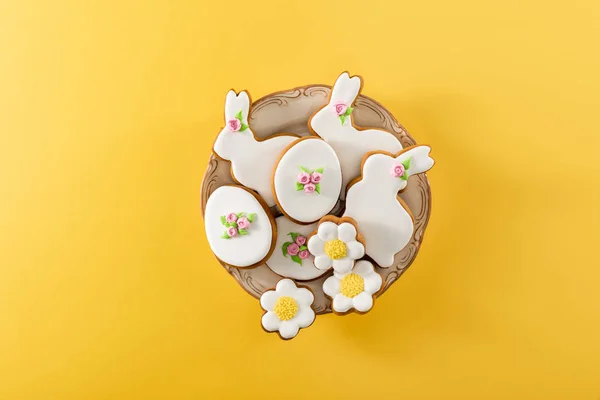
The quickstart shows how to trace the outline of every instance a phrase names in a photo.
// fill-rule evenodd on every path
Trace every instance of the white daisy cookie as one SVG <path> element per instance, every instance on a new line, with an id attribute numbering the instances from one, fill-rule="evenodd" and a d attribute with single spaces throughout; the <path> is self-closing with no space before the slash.
<path id="1" fill-rule="evenodd" d="M 265 330 L 269 332 L 278 332 L 281 338 L 286 339 L 291 339 L 295 337 L 301 328 L 305 328 L 311 325 L 315 318 L 315 314 L 311 306 L 314 301 L 314 296 L 312 292 L 305 288 L 298 288 L 292 279 L 282 279 L 277 284 L 275 290 L 266 291 L 260 298 L 260 304 L 263 309 L 267 311 L 262 318 L 262 325 Z"/>
<path id="2" fill-rule="evenodd" d="M 310 237 L 308 241 L 308 251 L 315 256 L 314 263 L 315 267 L 322 270 L 326 270 L 332 267 L 336 272 L 343 273 L 349 272 L 353 267 L 356 260 L 364 256 L 365 250 L 362 237 L 358 234 L 354 221 L 349 218 L 337 218 L 328 216 L 322 219 L 315 234 Z"/>
<path id="3" fill-rule="evenodd" d="M 382 283 L 382 277 L 375 271 L 371 262 L 364 260 L 357 262 L 352 270 L 344 273 L 334 271 L 334 275 L 328 278 L 323 285 L 323 290 L 326 295 L 332 299 L 332 308 L 335 313 L 345 313 L 353 309 L 361 313 L 365 313 L 372 308 L 374 295 L 381 289 Z"/>

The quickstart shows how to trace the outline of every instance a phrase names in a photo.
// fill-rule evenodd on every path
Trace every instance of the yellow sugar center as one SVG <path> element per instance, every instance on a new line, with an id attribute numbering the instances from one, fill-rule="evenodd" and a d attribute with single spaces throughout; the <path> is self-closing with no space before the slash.
<path id="1" fill-rule="evenodd" d="M 345 257 L 347 253 L 347 248 L 345 243 L 338 239 L 334 239 L 336 240 L 331 240 L 325 243 L 324 251 L 329 258 L 333 260 L 337 260 Z"/>
<path id="2" fill-rule="evenodd" d="M 340 285 L 340 293 L 347 297 L 352 298 L 363 292 L 364 288 L 364 279 L 359 275 L 355 273 L 351 273 L 342 279 Z"/>
<path id="3" fill-rule="evenodd" d="M 276 315 L 280 320 L 285 321 L 292 319 L 296 314 L 298 310 L 298 306 L 296 302 L 292 297 L 286 296 L 281 296 L 277 301 L 274 307 L 274 311 Z"/>

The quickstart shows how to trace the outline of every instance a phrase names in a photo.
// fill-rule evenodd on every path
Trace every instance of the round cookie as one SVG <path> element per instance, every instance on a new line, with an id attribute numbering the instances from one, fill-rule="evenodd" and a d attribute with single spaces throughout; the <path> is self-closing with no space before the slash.
<path id="1" fill-rule="evenodd" d="M 308 252 L 307 245 L 307 239 L 310 234 L 317 229 L 317 224 L 303 225 L 295 223 L 284 216 L 276 217 L 277 235 L 275 249 L 270 257 L 265 264 L 273 271 L 282 277 L 295 279 L 301 281 L 311 280 L 319 277 L 326 273 L 328 269 L 322 270 L 315 267 L 314 262 L 314 256 Z M 308 254 L 307 258 L 304 258 L 306 254 L 301 252 L 305 250 Z"/>
<path id="2" fill-rule="evenodd" d="M 229 265 L 237 267 L 251 267 L 262 263 L 272 252 L 274 247 L 276 231 L 274 220 L 269 210 L 261 199 L 252 192 L 241 186 L 230 185 L 217 188 L 208 199 L 206 205 L 204 219 L 206 235 L 211 249 L 219 260 Z"/>
<path id="3" fill-rule="evenodd" d="M 325 141 L 316 137 L 306 137 L 293 142 L 288 148 L 284 150 L 273 172 L 272 190 L 276 202 L 281 211 L 293 221 L 302 224 L 309 224 L 317 221 L 328 213 L 335 207 L 340 194 L 342 183 L 342 175 L 340 163 L 337 155 L 333 148 Z"/>

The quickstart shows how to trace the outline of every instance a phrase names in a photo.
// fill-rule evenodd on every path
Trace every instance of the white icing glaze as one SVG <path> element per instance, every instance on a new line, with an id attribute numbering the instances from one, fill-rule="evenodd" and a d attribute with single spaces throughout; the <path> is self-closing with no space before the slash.
<path id="1" fill-rule="evenodd" d="M 349 181 L 357 177 L 360 173 L 360 165 L 364 154 L 371 151 L 382 150 L 395 154 L 402 150 L 402 145 L 394 135 L 383 130 L 371 129 L 360 130 L 354 127 L 352 114 L 342 123 L 335 111 L 335 105 L 342 103 L 351 106 L 360 92 L 361 84 L 361 78 L 357 76 L 350 78 L 346 72 L 339 76 L 332 90 L 328 105 L 317 112 L 310 121 L 310 125 L 313 131 L 328 142 L 335 150 L 340 160 L 343 178 L 341 198 L 344 199 L 345 189 Z"/>
<path id="2" fill-rule="evenodd" d="M 341 190 L 342 178 L 340 163 L 334 149 L 323 140 L 315 137 L 298 140 L 282 155 L 281 159 L 275 168 L 273 182 L 277 203 L 281 210 L 291 218 L 302 223 L 316 222 L 331 211 L 337 202 Z M 302 190 L 298 190 L 297 181 L 298 175 L 303 172 L 300 166 L 311 172 L 318 169 L 323 169 L 320 182 L 316 184 L 320 192 L 306 193 Z"/>
<path id="3" fill-rule="evenodd" d="M 273 227 L 267 213 L 268 212 L 252 193 L 239 186 L 223 186 L 216 189 L 210 196 L 206 204 L 204 220 L 207 239 L 212 250 L 219 259 L 232 266 L 241 267 L 251 266 L 264 260 L 270 250 L 273 238 Z M 221 217 L 231 213 L 239 213 L 242 212 L 249 214 L 256 213 L 254 220 L 246 230 L 249 233 L 228 239 L 222 237 L 227 229 L 222 223 Z"/>
<path id="4" fill-rule="evenodd" d="M 282 246 L 286 243 L 293 242 L 289 233 L 293 232 L 308 237 L 313 231 L 317 229 L 317 224 L 303 225 L 295 223 L 284 216 L 276 217 L 277 235 L 277 239 L 274 251 L 266 263 L 269 268 L 281 276 L 291 278 L 298 280 L 309 280 L 314 279 L 326 273 L 328 269 L 323 270 L 317 269 L 314 265 L 314 256 L 310 254 L 309 258 L 302 260 L 302 265 L 294 262 L 288 253 L 286 258 L 283 253 Z"/>
<path id="5" fill-rule="evenodd" d="M 226 125 L 217 137 L 212 150 L 220 157 L 231 162 L 233 176 L 238 182 L 247 187 L 256 190 L 269 206 L 276 205 L 271 190 L 271 176 L 274 166 L 282 152 L 288 145 L 297 139 L 297 137 L 288 135 L 269 138 L 262 141 L 256 139 L 250 127 L 242 131 L 233 131 L 227 126 L 227 122 L 233 119 L 241 110 L 242 114 L 242 122 L 247 125 L 250 105 L 250 101 L 247 93 L 243 91 L 238 95 L 232 90 L 227 93 L 225 107 L 225 119 Z"/>
<path id="6" fill-rule="evenodd" d="M 345 216 L 353 218 L 357 223 L 361 233 L 365 240 L 366 252 L 374 261 L 382 267 L 390 267 L 393 263 L 395 254 L 404 248 L 409 241 L 413 233 L 413 222 L 411 216 L 397 198 L 398 192 L 406 187 L 408 181 L 393 177 L 391 171 L 395 164 L 405 162 L 410 158 L 410 167 L 407 171 L 408 176 L 428 171 L 435 163 L 429 156 L 430 148 L 426 146 L 415 146 L 403 152 L 395 158 L 384 154 L 377 153 L 368 157 L 364 163 L 362 174 L 362 179 L 350 187 L 347 194 Z"/>
<path id="7" fill-rule="evenodd" d="M 288 279 L 282 279 L 277 284 L 275 290 L 266 291 L 260 298 L 260 304 L 263 309 L 267 311 L 263 316 L 261 321 L 263 328 L 269 332 L 273 332 L 278 331 L 280 335 L 283 339 L 290 339 L 294 337 L 298 334 L 299 329 L 308 327 L 312 324 L 315 318 L 315 314 L 311 306 L 314 301 L 314 296 L 312 292 L 305 288 L 298 288 L 292 280 Z M 285 320 L 280 319 L 275 311 L 277 301 L 283 296 L 292 298 L 295 302 L 298 309 L 293 318 Z"/>
<path id="8" fill-rule="evenodd" d="M 310 237 L 308 244 L 308 248 L 311 254 L 315 256 L 314 264 L 317 269 L 327 270 L 332 267 L 335 271 L 342 272 L 347 272 L 352 269 L 356 260 L 364 256 L 365 252 L 364 246 L 356 240 L 357 232 L 355 227 L 351 223 L 344 222 L 339 225 L 330 221 L 325 221 L 320 223 L 316 234 Z M 346 256 L 339 259 L 332 259 L 326 254 L 325 249 L 326 243 L 338 239 L 344 243 L 346 247 Z"/>
<path id="9" fill-rule="evenodd" d="M 345 273 L 340 273 L 335 271 L 333 276 L 329 277 L 323 284 L 323 290 L 326 295 L 333 299 L 332 304 L 332 309 L 336 312 L 344 313 L 353 308 L 360 312 L 367 312 L 373 307 L 373 295 L 378 292 L 382 285 L 382 277 L 375 271 L 373 265 L 368 261 L 362 260 L 357 262 L 353 269 Z M 355 274 L 360 276 L 363 280 L 363 291 L 352 297 L 348 297 L 341 293 L 341 287 L 344 278 L 351 274 Z"/>

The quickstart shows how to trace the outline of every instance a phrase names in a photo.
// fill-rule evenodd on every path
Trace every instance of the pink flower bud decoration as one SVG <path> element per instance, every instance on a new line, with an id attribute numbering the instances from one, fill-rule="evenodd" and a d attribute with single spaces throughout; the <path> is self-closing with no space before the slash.
<path id="1" fill-rule="evenodd" d="M 317 184 L 315 183 L 320 183 L 322 178 L 322 174 L 316 171 L 311 174 L 311 182 Z"/>
<path id="2" fill-rule="evenodd" d="M 310 255 L 309 251 L 307 250 L 303 250 L 299 252 L 298 256 L 302 259 L 307 259 Z"/>
<path id="3" fill-rule="evenodd" d="M 287 253 L 292 256 L 295 255 L 297 255 L 299 252 L 299 247 L 297 244 L 293 243 L 292 243 L 287 247 Z"/>
<path id="4" fill-rule="evenodd" d="M 339 103 L 334 106 L 335 107 L 335 111 L 338 116 L 340 116 L 346 113 L 348 107 L 346 104 L 342 103 Z"/>
<path id="5" fill-rule="evenodd" d="M 238 132 L 241 129 L 242 123 L 239 119 L 235 118 L 233 119 L 232 119 L 227 122 L 227 126 L 230 130 L 234 132 Z"/>
<path id="6" fill-rule="evenodd" d="M 250 226 L 250 222 L 249 221 L 246 217 L 242 217 L 237 220 L 237 224 L 239 229 L 245 229 L 249 227 Z"/>
<path id="7" fill-rule="evenodd" d="M 316 187 L 315 184 L 311 183 L 308 183 L 304 185 L 304 193 L 312 193 L 314 192 Z"/>
<path id="8" fill-rule="evenodd" d="M 398 178 L 404 175 L 405 173 L 405 167 L 401 164 L 395 164 L 392 169 L 391 172 L 392 176 L 396 178 Z"/>
<path id="9" fill-rule="evenodd" d="M 301 246 L 305 244 L 307 239 L 305 236 L 299 235 L 298 234 L 295 241 L 298 246 Z"/>
<path id="10" fill-rule="evenodd" d="M 230 213 L 226 215 L 226 221 L 229 223 L 235 222 L 237 219 L 237 215 L 234 213 Z"/>
<path id="11" fill-rule="evenodd" d="M 297 181 L 302 184 L 306 184 L 310 182 L 310 175 L 306 172 L 301 172 L 297 177 Z"/>
<path id="12" fill-rule="evenodd" d="M 227 229 L 227 234 L 232 238 L 237 236 L 238 234 L 237 228 L 231 227 Z"/>

